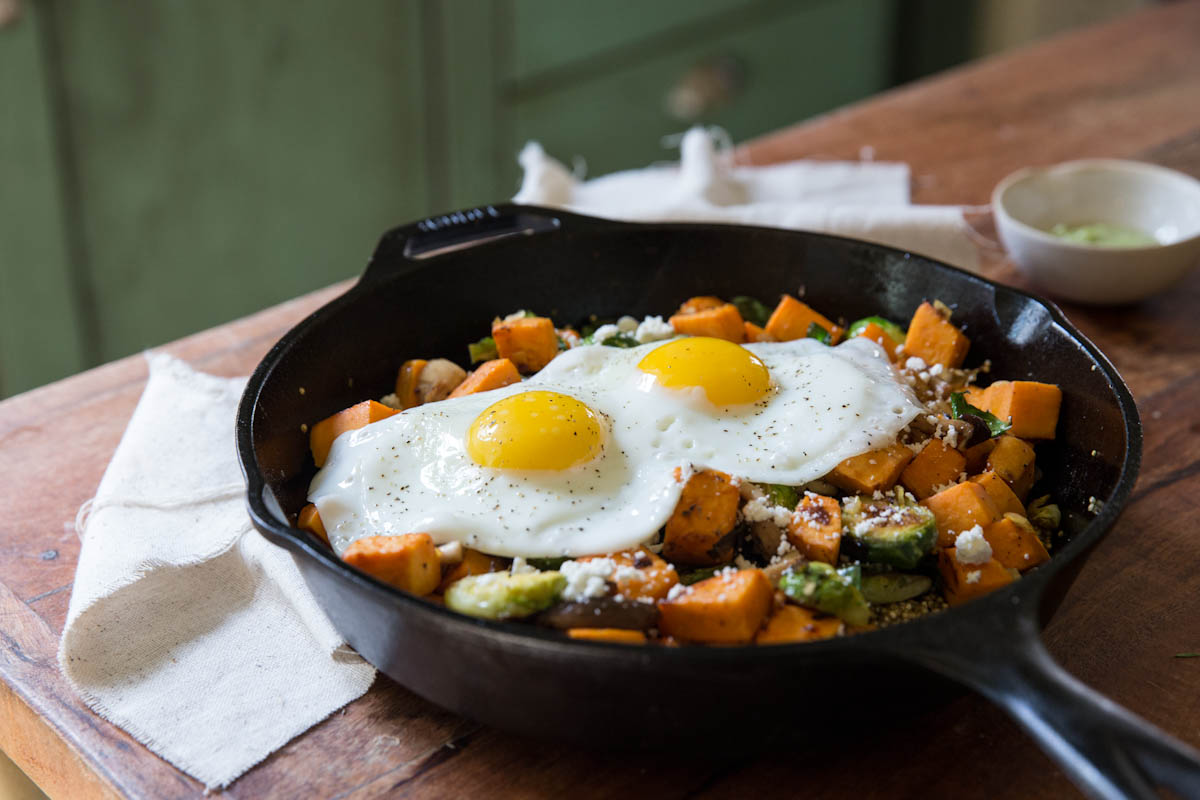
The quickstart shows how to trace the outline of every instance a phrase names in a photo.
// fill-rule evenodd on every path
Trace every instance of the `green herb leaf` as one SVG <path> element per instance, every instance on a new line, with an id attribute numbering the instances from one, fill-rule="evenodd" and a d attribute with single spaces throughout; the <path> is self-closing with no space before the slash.
<path id="1" fill-rule="evenodd" d="M 723 569 L 723 566 L 712 567 L 697 569 L 680 575 L 679 582 L 684 585 L 691 585 L 712 577 L 718 572 Z"/>
<path id="2" fill-rule="evenodd" d="M 474 343 L 468 345 L 469 354 L 471 363 L 492 360 L 498 358 L 498 354 L 495 342 L 491 336 L 487 336 Z"/>
<path id="3" fill-rule="evenodd" d="M 767 306 L 755 298 L 747 296 L 735 296 L 731 301 L 735 306 L 744 320 L 759 326 L 765 326 L 770 317 L 771 311 Z"/>
<path id="4" fill-rule="evenodd" d="M 601 344 L 605 346 L 621 348 L 630 348 L 638 346 L 640 343 L 631 335 L 624 333 L 619 333 L 606 338 Z"/>
<path id="5" fill-rule="evenodd" d="M 526 563 L 535 568 L 542 571 L 546 571 L 557 570 L 564 562 L 568 560 L 566 557 L 549 557 L 547 558 L 530 558 L 526 559 Z"/>
<path id="6" fill-rule="evenodd" d="M 830 333 L 818 324 L 814 322 L 810 324 L 807 333 L 807 338 L 812 338 L 817 340 L 826 345 L 831 345 L 831 337 Z"/>
<path id="7" fill-rule="evenodd" d="M 968 403 L 963 393 L 956 392 L 951 394 L 950 399 L 951 411 L 955 419 L 960 419 L 967 413 L 978 417 L 984 421 L 992 437 L 998 436 L 1011 428 L 1011 423 L 1003 421 L 991 413 L 978 408 Z"/>
<path id="8" fill-rule="evenodd" d="M 1185 659 L 1196 658 L 1200 658 L 1200 652 L 1186 652 L 1175 654 L 1175 658 Z"/>

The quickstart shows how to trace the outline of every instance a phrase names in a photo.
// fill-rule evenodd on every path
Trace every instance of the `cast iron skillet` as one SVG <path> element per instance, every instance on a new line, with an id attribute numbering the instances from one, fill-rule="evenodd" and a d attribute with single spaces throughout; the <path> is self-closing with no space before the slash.
<path id="1" fill-rule="evenodd" d="M 354 648 L 389 676 L 441 706 L 484 722 L 538 737 L 647 748 L 688 741 L 726 742 L 730 731 L 772 730 L 772 723 L 821 720 L 826 713 L 875 720 L 937 700 L 949 679 L 979 691 L 1008 711 L 1088 794 L 1097 797 L 1157 797 L 1152 786 L 1165 782 L 1185 796 L 1200 796 L 1198 754 L 1085 686 L 1053 663 L 1038 637 L 1090 551 L 1110 528 L 1130 495 L 1140 464 L 1142 435 L 1134 400 L 1111 364 L 1052 304 L 919 256 L 864 242 L 808 233 L 737 226 L 617 223 L 532 207 L 503 205 L 461 212 L 395 229 L 384 235 L 357 286 L 302 321 L 276 344 L 252 375 L 239 409 L 237 436 L 253 522 L 267 539 L 291 552 L 320 605 Z M 1039 464 L 1064 511 L 1067 538 L 1051 560 L 1009 587 L 945 613 L 864 635 L 811 643 L 752 648 L 638 647 L 572 641 L 529 625 L 474 620 L 403 594 L 346 565 L 308 534 L 291 526 L 314 471 L 302 427 L 360 400 L 388 393 L 399 365 L 407 357 L 458 356 L 494 315 L 528 307 L 567 323 L 597 315 L 664 313 L 689 296 L 747 294 L 769 299 L 803 286 L 824 311 L 852 319 L 874 313 L 906 320 L 922 299 L 937 297 L 953 305 L 973 342 L 972 358 L 990 357 L 998 377 L 1052 380 L 1065 390 L 1058 439 L 1039 448 Z M 1097 514 L 1087 513 L 1090 496 L 1104 501 Z"/>

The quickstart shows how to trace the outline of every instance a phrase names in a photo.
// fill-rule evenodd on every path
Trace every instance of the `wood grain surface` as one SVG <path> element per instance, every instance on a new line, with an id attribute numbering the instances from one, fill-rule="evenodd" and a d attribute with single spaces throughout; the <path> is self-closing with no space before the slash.
<path id="1" fill-rule="evenodd" d="M 708 759 L 587 752 L 514 738 L 443 712 L 382 677 L 367 695 L 287 745 L 225 791 L 233 798 L 534 796 L 704 798 L 761 796 L 862 797 L 1058 798 L 1075 792 L 1061 773 L 1000 711 L 968 693 L 905 722 L 903 735 L 876 733 L 868 715 L 860 739 L 751 758 Z M 857 158 L 863 146 L 874 147 L 875 157 L 911 163 L 916 201 L 985 203 L 994 183 L 1014 168 L 1084 156 L 1139 157 L 1200 175 L 1200 3 L 1173 4 L 960 70 L 806 123 L 745 146 L 740 157 L 755 164 L 801 157 Z M 1053 654 L 1082 680 L 1174 735 L 1200 747 L 1200 659 L 1175 659 L 1175 653 L 1200 650 L 1200 418 L 1196 399 L 1200 390 L 1200 271 L 1172 291 L 1136 306 L 1105 310 L 1066 307 L 1067 314 L 1113 359 L 1133 390 L 1145 423 L 1145 463 L 1132 502 L 1116 527 L 1091 557 L 1044 637 Z M 72 525 L 77 506 L 91 496 L 144 385 L 146 370 L 141 358 L 128 358 L 0 403 L 0 456 L 5 464 L 0 539 L 0 746 L 54 797 L 198 798 L 203 788 L 85 709 L 60 677 L 54 658 L 79 547 Z M 202 370 L 224 375 L 245 374 L 288 327 L 341 289 L 333 287 L 164 347 Z M 1020 281 L 995 248 L 986 248 L 985 273 L 1009 282 Z"/>

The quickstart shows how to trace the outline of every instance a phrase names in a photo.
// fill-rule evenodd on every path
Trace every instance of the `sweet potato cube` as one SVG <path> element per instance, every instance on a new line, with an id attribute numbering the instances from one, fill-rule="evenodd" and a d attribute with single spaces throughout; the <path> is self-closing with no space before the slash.
<path id="1" fill-rule="evenodd" d="M 837 498 L 827 497 L 810 493 L 806 493 L 791 516 L 786 533 L 789 542 L 807 559 L 837 565 L 842 529 L 840 504 Z"/>
<path id="2" fill-rule="evenodd" d="M 704 336 L 722 339 L 737 343 L 744 343 L 746 335 L 744 321 L 734 304 L 727 303 L 713 308 L 709 308 L 686 314 L 675 314 L 668 320 L 677 333 L 694 336 Z"/>
<path id="3" fill-rule="evenodd" d="M 320 467 L 324 465 L 334 440 L 343 433 L 364 427 L 369 424 L 389 417 L 399 412 L 373 400 L 367 400 L 343 410 L 315 424 L 310 430 L 310 447 L 315 465 Z"/>
<path id="4" fill-rule="evenodd" d="M 316 506 L 310 503 L 301 510 L 298 516 L 297 527 L 309 531 L 327 545 L 330 544 L 327 533 Z"/>
<path id="5" fill-rule="evenodd" d="M 979 473 L 985 471 L 987 458 L 996 445 L 997 439 L 990 438 L 963 451 L 965 462 L 964 470 L 970 474 Z"/>
<path id="6" fill-rule="evenodd" d="M 858 332 L 857 337 L 865 338 L 880 345 L 888 355 L 889 359 L 893 362 L 897 360 L 897 350 L 900 345 L 878 324 L 871 322 L 866 325 Z"/>
<path id="7" fill-rule="evenodd" d="M 826 476 L 826 480 L 841 489 L 862 494 L 868 494 L 889 489 L 896 483 L 905 468 L 914 457 L 913 451 L 903 444 L 895 443 L 885 448 L 871 451 L 846 459 L 840 463 Z"/>
<path id="8" fill-rule="evenodd" d="M 750 343 L 759 342 L 773 341 L 772 337 L 766 333 L 765 329 L 746 320 L 743 324 L 745 335 L 745 341 Z"/>
<path id="9" fill-rule="evenodd" d="M 571 628 L 567 630 L 567 634 L 571 639 L 627 644 L 645 644 L 647 640 L 645 635 L 642 631 L 625 629 L 609 628 Z"/>
<path id="10" fill-rule="evenodd" d="M 506 358 L 499 358 L 481 363 L 466 379 L 450 393 L 449 397 L 453 398 L 500 388 L 518 382 L 521 378 L 514 363 Z"/>
<path id="11" fill-rule="evenodd" d="M 727 304 L 727 302 L 716 296 L 694 296 L 683 302 L 676 313 L 678 315 L 689 315 L 702 311 L 717 308 Z"/>
<path id="12" fill-rule="evenodd" d="M 660 613 L 659 629 L 663 634 L 687 641 L 711 643 L 746 643 L 752 641 L 772 607 L 774 590 L 769 580 L 761 570 L 749 569 L 716 576 L 694 584 L 673 600 L 662 601 L 659 605 Z"/>
<path id="13" fill-rule="evenodd" d="M 437 588 L 438 593 L 443 593 L 454 582 L 470 575 L 476 575 L 505 570 L 509 567 L 508 559 L 488 555 L 474 549 L 466 548 L 463 552 L 463 559 L 458 563 L 445 570 L 441 578 Z"/>
<path id="14" fill-rule="evenodd" d="M 1027 522 L 1024 526 L 1010 517 L 1006 517 L 985 527 L 983 531 L 984 537 L 992 548 L 993 558 L 1001 563 L 1004 567 L 1016 569 L 1023 572 L 1049 560 L 1049 554 L 1033 529 Z"/>
<path id="15" fill-rule="evenodd" d="M 778 609 L 769 619 L 766 626 L 756 637 L 756 644 L 777 644 L 810 641 L 835 637 L 843 632 L 844 626 L 841 620 L 836 617 L 823 615 L 803 607 L 789 604 Z"/>
<path id="16" fill-rule="evenodd" d="M 900 475 L 900 482 L 919 500 L 923 500 L 935 493 L 938 487 L 943 487 L 956 481 L 965 468 L 966 458 L 956 449 L 948 446 L 941 439 L 930 439 L 924 448 L 912 460 Z"/>
<path id="17" fill-rule="evenodd" d="M 398 372 L 394 390 L 402 411 L 419 405 L 420 401 L 417 395 L 417 388 L 421 373 L 428 362 L 423 359 L 412 359 L 405 362 Z"/>
<path id="18" fill-rule="evenodd" d="M 957 534 L 970 529 L 977 525 L 986 526 L 999 519 L 1001 515 L 985 489 L 977 483 L 967 481 L 947 488 L 925 499 L 922 504 L 933 512 L 938 528 L 938 544 L 942 547 L 951 547 Z"/>
<path id="19" fill-rule="evenodd" d="M 672 562 L 698 566 L 719 565 L 732 559 L 735 543 L 731 534 L 736 524 L 740 493 L 727 474 L 717 471 L 705 470 L 692 475 L 685 486 L 673 514 L 666 524 L 662 554 Z"/>
<path id="20" fill-rule="evenodd" d="M 671 588 L 679 582 L 678 573 L 673 566 L 660 557 L 643 548 L 602 556 L 591 556 L 578 559 L 580 561 L 586 561 L 596 558 L 609 558 L 619 566 L 633 567 L 637 572 L 631 575 L 627 574 L 614 580 L 617 594 L 628 600 L 646 599 L 657 600 L 665 599 Z"/>
<path id="21" fill-rule="evenodd" d="M 1000 588 L 1013 582 L 1014 577 L 997 559 L 993 558 L 982 564 L 974 565 L 962 564 L 957 561 L 955 548 L 949 547 L 939 551 L 938 565 L 943 581 L 944 594 L 948 603 L 952 606 L 956 606 Z"/>
<path id="22" fill-rule="evenodd" d="M 956 368 L 961 366 L 969 349 L 970 341 L 966 335 L 941 314 L 930 302 L 924 302 L 918 307 L 911 320 L 904 345 L 904 353 L 906 357 L 919 357 L 929 364 L 939 364 L 948 368 Z"/>
<path id="23" fill-rule="evenodd" d="M 1035 474 L 1035 455 L 1033 447 L 1015 436 L 1005 435 L 998 438 L 995 446 L 987 458 L 985 464 L 986 469 L 994 472 L 1006 482 L 1023 503 L 1033 485 Z"/>
<path id="24" fill-rule="evenodd" d="M 844 332 L 841 328 L 803 302 L 789 295 L 784 294 L 769 319 L 765 327 L 766 332 L 777 341 L 788 341 L 807 337 L 810 325 L 814 323 L 830 333 L 830 343 L 834 345 Z"/>
<path id="25" fill-rule="evenodd" d="M 364 537 L 352 543 L 342 554 L 342 560 L 382 581 L 402 590 L 418 596 L 429 594 L 437 588 L 441 579 L 440 555 L 430 536 L 424 532 L 396 536 L 382 535 Z"/>
<path id="26" fill-rule="evenodd" d="M 1053 384 L 1030 381 L 997 381 L 990 385 L 979 399 L 982 403 L 971 403 L 990 412 L 1000 419 L 1011 423 L 1010 434 L 1017 437 L 1032 439 L 1054 439 L 1062 398 L 1061 388 Z"/>
<path id="27" fill-rule="evenodd" d="M 498 356 L 510 360 L 519 372 L 526 374 L 536 373 L 552 360 L 559 352 L 558 338 L 552 321 L 545 317 L 525 317 L 507 321 L 496 320 L 492 327 L 492 336 L 495 341 Z"/>
<path id="28" fill-rule="evenodd" d="M 1024 505 L 1004 480 L 994 472 L 988 471 L 971 477 L 970 480 L 979 484 L 986 490 L 996 506 L 998 511 L 1001 515 L 1012 513 L 1024 515 L 1025 511 Z"/>

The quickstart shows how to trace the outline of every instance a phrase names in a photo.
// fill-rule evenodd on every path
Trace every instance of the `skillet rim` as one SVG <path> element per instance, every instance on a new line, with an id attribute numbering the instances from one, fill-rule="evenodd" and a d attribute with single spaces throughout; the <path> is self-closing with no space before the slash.
<path id="1" fill-rule="evenodd" d="M 633 648 L 626 644 L 569 639 L 560 632 L 519 622 L 487 620 L 463 615 L 394 588 L 341 561 L 330 549 L 318 546 L 311 536 L 276 519 L 262 495 L 270 488 L 257 462 L 253 439 L 253 425 L 259 394 L 274 368 L 296 344 L 296 340 L 333 309 L 352 302 L 380 279 L 377 258 L 391 240 L 436 226 L 435 220 L 475 219 L 479 208 L 391 228 L 382 236 L 368 264 L 352 287 L 305 317 L 283 335 L 254 368 L 240 400 L 235 427 L 239 460 L 247 486 L 247 510 L 257 531 L 298 558 L 302 554 L 367 591 L 382 595 L 404 613 L 434 613 L 446 626 L 467 628 L 530 649 L 573 647 L 573 652 L 622 653 L 629 657 L 715 661 L 741 661 L 752 651 L 760 659 L 788 658 L 851 649 L 894 650 L 896 645 L 939 629 L 952 627 L 978 616 L 989 616 L 1005 609 L 1016 618 L 1022 606 L 1036 613 L 1047 585 L 1058 573 L 1087 554 L 1112 528 L 1130 498 L 1139 473 L 1143 443 L 1142 423 L 1131 391 L 1109 359 L 1052 301 L 914 252 L 856 238 L 817 232 L 738 224 L 671 222 L 628 222 L 592 217 L 550 208 L 509 204 L 487 206 L 488 216 L 528 214 L 555 218 L 557 231 L 573 226 L 685 232 L 699 230 L 756 231 L 863 246 L 908 260 L 920 259 L 915 268 L 951 274 L 957 279 L 989 286 L 994 294 L 1006 294 L 1037 305 L 1089 356 L 1094 367 L 1102 372 L 1114 394 L 1124 427 L 1126 446 L 1115 488 L 1092 519 L 1045 563 L 1005 587 L 959 606 L 889 627 L 846 637 L 763 647 L 755 644 L 723 646 L 644 646 Z M 433 266 L 437 258 L 416 262 L 409 272 Z"/>

